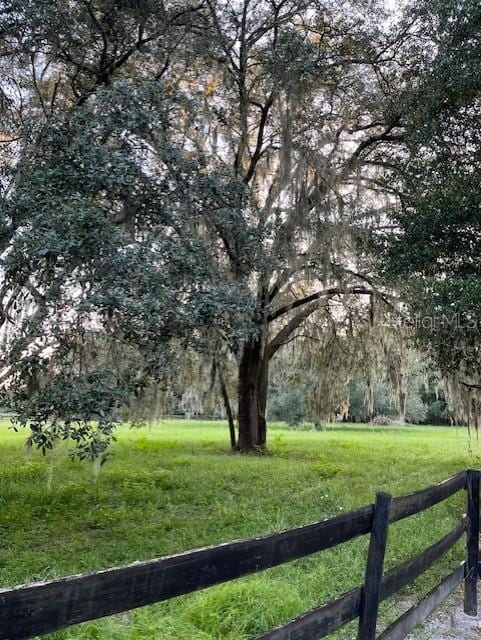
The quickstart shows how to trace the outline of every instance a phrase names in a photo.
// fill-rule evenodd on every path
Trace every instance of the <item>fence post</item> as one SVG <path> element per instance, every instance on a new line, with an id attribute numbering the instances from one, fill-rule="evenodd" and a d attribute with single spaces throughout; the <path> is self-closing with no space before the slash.
<path id="1" fill-rule="evenodd" d="M 466 481 L 467 501 L 467 534 L 466 557 L 466 569 L 464 593 L 464 612 L 471 616 L 477 616 L 477 591 L 478 569 L 479 545 L 480 495 L 480 470 L 468 469 Z"/>
<path id="2" fill-rule="evenodd" d="M 364 583 L 363 587 L 358 632 L 358 640 L 375 640 L 376 626 L 380 596 L 380 592 L 389 522 L 390 509 L 392 498 L 388 493 L 377 493 L 375 502 L 373 518 Z"/>

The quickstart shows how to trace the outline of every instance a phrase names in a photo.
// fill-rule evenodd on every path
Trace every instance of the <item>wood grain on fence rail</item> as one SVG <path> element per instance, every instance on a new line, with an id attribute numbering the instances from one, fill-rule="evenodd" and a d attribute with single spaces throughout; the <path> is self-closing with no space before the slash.
<path id="1" fill-rule="evenodd" d="M 407 495 L 394 498 L 391 509 L 391 522 L 397 521 L 415 514 L 428 508 L 448 498 L 462 489 L 466 487 L 466 471 L 462 471 L 456 475 L 440 483 L 427 488 Z"/>

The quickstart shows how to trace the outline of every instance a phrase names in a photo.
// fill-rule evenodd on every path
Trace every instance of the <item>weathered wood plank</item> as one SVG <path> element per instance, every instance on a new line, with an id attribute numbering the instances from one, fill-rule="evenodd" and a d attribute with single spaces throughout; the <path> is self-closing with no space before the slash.
<path id="1" fill-rule="evenodd" d="M 464 612 L 468 615 L 473 616 L 477 616 L 477 593 L 478 571 L 479 549 L 479 530 L 480 508 L 480 472 L 470 468 L 467 472 L 467 518 L 468 522 L 467 531 L 467 547 L 466 578 L 464 587 Z"/>
<path id="2" fill-rule="evenodd" d="M 417 604 L 406 612 L 391 625 L 382 633 L 378 636 L 378 640 L 401 640 L 416 627 L 416 625 L 422 622 L 432 613 L 435 608 L 441 604 L 462 581 L 464 577 L 465 567 L 464 561 L 446 578 L 424 598 Z"/>
<path id="3" fill-rule="evenodd" d="M 377 619 L 379 605 L 381 593 L 381 586 L 389 523 L 390 509 L 392 497 L 384 493 L 378 493 L 375 501 L 373 521 L 367 560 L 364 584 L 362 590 L 362 594 L 358 633 L 358 640 L 375 640 Z"/>
<path id="4" fill-rule="evenodd" d="M 461 538 L 466 529 L 466 520 L 464 517 L 460 523 L 453 528 L 448 534 L 418 555 L 387 572 L 383 577 L 381 591 L 381 600 L 385 600 L 413 581 L 428 569 L 445 553 Z"/>
<path id="5" fill-rule="evenodd" d="M 407 495 L 394 498 L 391 508 L 391 523 L 407 517 L 424 510 L 446 499 L 466 487 L 466 471 L 463 471 L 458 474 L 440 483 L 419 491 Z"/>
<path id="6" fill-rule="evenodd" d="M 338 629 L 348 622 L 358 617 L 360 612 L 362 587 L 358 586 L 323 605 L 315 608 L 287 623 L 279 626 L 258 636 L 253 640 L 309 640 L 322 638 Z"/>
<path id="7" fill-rule="evenodd" d="M 272 567 L 314 553 L 368 532 L 372 526 L 373 505 L 304 526 L 251 540 L 230 542 L 189 552 L 89 574 L 68 577 L 48 582 L 26 585 L 12 589 L 0 591 L 0 640 L 19 640 L 54 631 L 76 623 L 109 615 L 164 600 Z"/>

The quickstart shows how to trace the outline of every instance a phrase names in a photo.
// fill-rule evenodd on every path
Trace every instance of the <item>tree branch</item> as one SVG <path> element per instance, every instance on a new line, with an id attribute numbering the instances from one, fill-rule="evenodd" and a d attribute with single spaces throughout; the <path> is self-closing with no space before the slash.
<path id="1" fill-rule="evenodd" d="M 481 384 L 475 384 L 469 383 L 462 381 L 460 381 L 460 384 L 468 388 L 469 389 L 481 389 Z"/>
<path id="2" fill-rule="evenodd" d="M 264 135 L 270 108 L 272 107 L 274 100 L 274 91 L 272 91 L 265 104 L 261 108 L 261 116 L 258 127 L 257 136 L 256 147 L 252 155 L 247 172 L 246 173 L 243 180 L 247 184 L 249 183 L 255 171 L 256 165 L 261 157 L 264 140 Z"/>
<path id="3" fill-rule="evenodd" d="M 307 306 L 287 323 L 266 346 L 265 351 L 265 358 L 268 362 L 285 343 L 290 336 L 302 323 L 307 317 L 319 309 L 320 305 L 317 301 L 316 302 Z"/>
<path id="4" fill-rule="evenodd" d="M 298 299 L 287 305 L 282 306 L 267 316 L 267 321 L 271 322 L 276 319 L 292 310 L 304 305 L 322 298 L 337 295 L 359 295 L 357 294 L 373 295 L 377 293 L 372 288 L 368 288 L 362 285 L 356 285 L 349 287 L 330 287 L 330 288 L 318 291 L 303 298 Z"/>

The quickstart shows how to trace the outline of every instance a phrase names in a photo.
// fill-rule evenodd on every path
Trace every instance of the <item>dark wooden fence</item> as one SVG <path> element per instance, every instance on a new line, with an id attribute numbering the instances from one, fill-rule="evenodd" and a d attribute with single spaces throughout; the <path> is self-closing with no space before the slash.
<path id="1" fill-rule="evenodd" d="M 323 637 L 359 617 L 358 640 L 373 640 L 376 636 L 377 615 L 379 603 L 396 593 L 423 573 L 467 532 L 466 559 L 420 602 L 411 608 L 378 636 L 379 640 L 400 640 L 425 618 L 464 580 L 464 611 L 470 615 L 477 614 L 478 543 L 479 535 L 479 493 L 480 471 L 468 469 L 439 484 L 409 495 L 394 498 L 384 493 L 377 494 L 375 503 L 347 513 L 275 534 L 243 541 L 237 541 L 94 573 L 72 576 L 48 582 L 30 584 L 0 591 L 0 640 L 21 640 L 48 633 L 78 623 L 125 611 L 185 594 L 285 563 L 334 546 L 364 534 L 371 533 L 364 583 L 301 616 L 259 636 L 255 640 L 314 640 Z M 449 533 L 420 554 L 383 574 L 383 565 L 389 524 L 422 511 L 446 499 L 464 488 L 467 495 L 467 513 Z"/>

